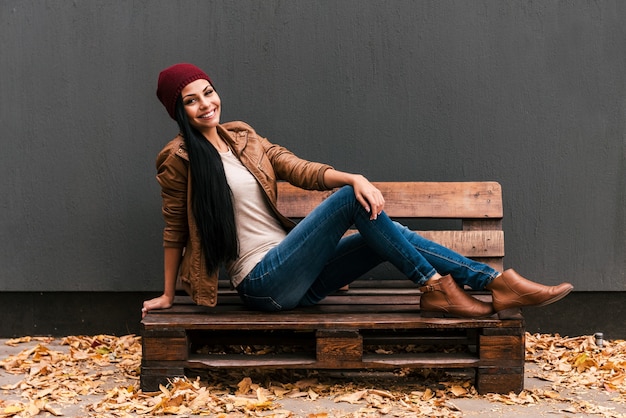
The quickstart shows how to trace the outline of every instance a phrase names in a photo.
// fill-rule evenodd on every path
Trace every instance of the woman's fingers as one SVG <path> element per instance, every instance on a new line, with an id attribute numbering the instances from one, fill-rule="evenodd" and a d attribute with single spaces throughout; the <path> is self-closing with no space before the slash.
<path id="1" fill-rule="evenodd" d="M 150 310 L 157 309 L 164 309 L 168 308 L 172 306 L 172 301 L 164 295 L 160 296 L 160 297 L 148 300 L 143 302 L 143 305 L 141 310 L 143 318 Z"/>
<path id="2" fill-rule="evenodd" d="M 370 213 L 370 219 L 373 220 L 377 218 L 377 216 L 381 214 L 384 208 L 385 201 L 381 193 L 376 189 L 369 191 L 365 193 L 360 193 L 356 195 L 357 199 L 368 213 Z"/>

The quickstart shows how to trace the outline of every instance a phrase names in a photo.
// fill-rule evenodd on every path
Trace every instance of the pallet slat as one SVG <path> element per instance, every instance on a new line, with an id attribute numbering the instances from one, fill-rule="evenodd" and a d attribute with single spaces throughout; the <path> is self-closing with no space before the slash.
<path id="1" fill-rule="evenodd" d="M 333 368 L 328 362 L 318 361 L 313 355 L 293 354 L 286 354 L 262 356 L 224 354 L 226 355 L 192 355 L 188 361 L 182 361 L 167 364 L 175 364 L 179 367 L 194 369 L 209 367 L 222 368 L 300 368 L 313 366 L 320 369 Z M 393 369 L 403 367 L 426 368 L 464 368 L 479 367 L 481 360 L 477 357 L 472 355 L 460 353 L 423 353 L 419 354 L 405 354 L 394 356 L 382 354 L 366 354 L 361 361 L 344 361 L 343 368 L 348 369 L 370 368 L 387 369 Z"/>
<path id="2" fill-rule="evenodd" d="M 503 214 L 501 186 L 496 182 L 372 182 L 375 186 L 381 190 L 385 199 L 385 210 L 391 218 L 433 218 L 437 219 L 454 218 L 458 219 L 475 218 L 483 219 L 492 218 L 502 218 Z M 333 192 L 304 191 L 286 183 L 278 183 L 279 210 L 288 217 L 303 218 Z"/>
<path id="3" fill-rule="evenodd" d="M 427 318 L 420 316 L 418 312 L 411 314 L 403 313 L 388 313 L 384 312 L 373 315 L 367 312 L 353 312 L 347 311 L 339 313 L 309 313 L 298 311 L 288 311 L 271 314 L 260 312 L 249 311 L 216 313 L 212 315 L 204 313 L 162 315 L 150 314 L 145 317 L 143 325 L 145 330 L 173 327 L 190 329 L 214 329 L 257 330 L 268 329 L 277 330 L 282 329 L 301 330 L 338 328 L 345 329 L 415 329 L 476 328 L 509 326 L 519 320 L 501 320 L 495 317 L 482 319 L 460 318 Z"/>

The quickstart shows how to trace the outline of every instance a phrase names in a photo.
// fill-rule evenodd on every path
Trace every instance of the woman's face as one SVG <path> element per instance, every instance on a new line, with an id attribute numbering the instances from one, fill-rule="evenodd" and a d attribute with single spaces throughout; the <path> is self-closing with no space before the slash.
<path id="1" fill-rule="evenodd" d="M 201 132 L 214 129 L 219 123 L 220 119 L 221 99 L 208 80 L 200 79 L 187 84 L 181 92 L 183 105 L 191 125 Z"/>

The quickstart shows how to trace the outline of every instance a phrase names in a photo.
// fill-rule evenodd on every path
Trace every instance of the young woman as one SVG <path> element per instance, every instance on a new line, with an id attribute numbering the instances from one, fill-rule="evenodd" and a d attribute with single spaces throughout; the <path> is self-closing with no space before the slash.
<path id="1" fill-rule="evenodd" d="M 180 134 L 166 145 L 157 158 L 157 179 L 160 185 L 163 202 L 162 211 L 166 224 L 163 235 L 164 251 L 164 294 L 144 302 L 142 312 L 171 307 L 178 278 L 197 304 L 213 306 L 217 303 L 217 283 L 220 267 L 225 266 L 232 283 L 247 306 L 258 310 L 277 311 L 315 304 L 384 261 L 391 262 L 424 292 L 421 299 L 422 315 L 449 315 L 463 317 L 485 317 L 497 313 L 503 318 L 524 306 L 543 306 L 563 298 L 573 289 L 572 285 L 545 286 L 526 279 L 511 269 L 501 273 L 484 264 L 473 261 L 422 237 L 390 219 L 384 212 L 385 201 L 380 191 L 361 175 L 342 172 L 327 165 L 300 159 L 286 149 L 268 141 L 243 122 L 220 123 L 221 101 L 210 78 L 194 65 L 183 63 L 164 69 L 159 75 L 157 95 L 169 114 L 179 124 Z M 276 180 L 284 180 L 305 189 L 325 190 L 340 188 L 296 226 L 276 209 Z M 488 289 L 493 293 L 493 304 L 477 300 L 462 290 L 464 284 L 475 290 Z M 343 238 L 344 234 L 354 224 L 360 233 Z"/>

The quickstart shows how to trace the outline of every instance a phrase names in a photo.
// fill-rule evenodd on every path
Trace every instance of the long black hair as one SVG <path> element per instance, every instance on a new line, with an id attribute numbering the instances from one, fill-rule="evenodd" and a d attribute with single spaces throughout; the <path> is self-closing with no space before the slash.
<path id="1" fill-rule="evenodd" d="M 191 126 L 183 105 L 182 96 L 179 96 L 175 105 L 176 118 L 186 146 L 191 170 L 192 192 L 192 208 L 200 236 L 208 273 L 215 273 L 219 268 L 221 263 L 231 261 L 238 257 L 238 245 L 231 189 L 227 182 L 222 161 L 217 150 L 200 132 Z"/>

